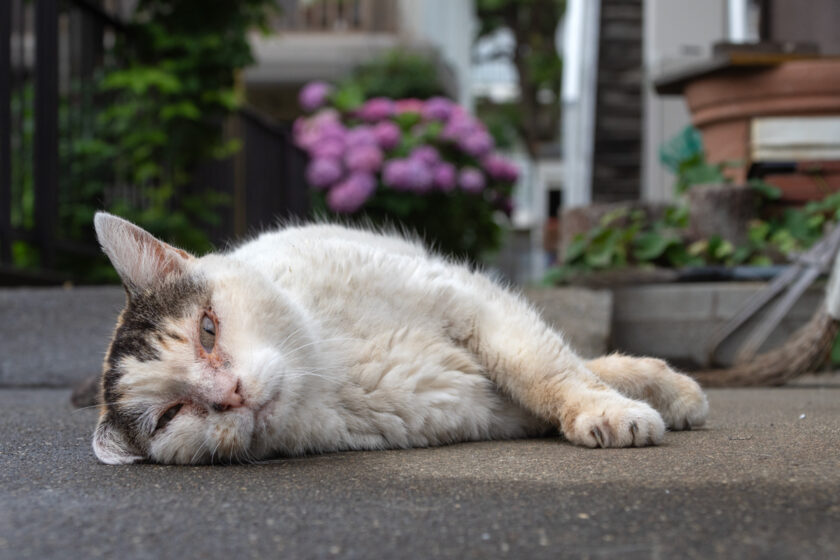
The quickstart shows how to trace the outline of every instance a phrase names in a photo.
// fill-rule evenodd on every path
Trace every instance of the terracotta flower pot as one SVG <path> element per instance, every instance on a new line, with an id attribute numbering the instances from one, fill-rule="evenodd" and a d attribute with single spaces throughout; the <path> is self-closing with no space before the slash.
<path id="1" fill-rule="evenodd" d="M 710 162 L 737 161 L 745 163 L 726 171 L 737 184 L 745 182 L 749 164 L 751 119 L 761 116 L 817 116 L 840 115 L 840 58 L 790 61 L 768 68 L 729 68 L 725 71 L 698 77 L 686 84 L 683 92 L 692 114 L 693 123 L 702 133 L 707 156 Z M 797 173 L 776 178 L 787 199 L 800 200 L 823 196 L 827 191 L 840 190 L 840 175 L 833 173 Z"/>

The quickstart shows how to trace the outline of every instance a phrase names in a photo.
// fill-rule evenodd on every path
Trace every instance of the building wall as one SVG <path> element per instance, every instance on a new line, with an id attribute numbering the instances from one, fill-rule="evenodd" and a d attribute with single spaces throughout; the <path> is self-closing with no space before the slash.
<path id="1" fill-rule="evenodd" d="M 840 55 L 840 0 L 809 0 L 805 2 L 794 0 L 770 0 L 767 4 L 771 11 L 766 31 L 772 40 L 818 43 L 821 54 Z"/>
<path id="2" fill-rule="evenodd" d="M 473 38 L 477 29 L 474 4 L 473 0 L 400 0 L 398 15 L 398 22 L 401 38 L 413 42 L 426 42 L 435 47 L 443 59 L 452 69 L 457 86 L 458 102 L 472 109 L 472 98 L 470 84 L 471 52 Z"/>
<path id="3" fill-rule="evenodd" d="M 644 0 L 643 64 L 644 80 L 644 122 L 641 199 L 657 201 L 672 199 L 674 178 L 659 162 L 659 148 L 662 143 L 676 134 L 691 122 L 682 96 L 660 96 L 653 89 L 652 81 L 662 70 L 711 57 L 712 43 L 727 39 L 727 0 Z"/>

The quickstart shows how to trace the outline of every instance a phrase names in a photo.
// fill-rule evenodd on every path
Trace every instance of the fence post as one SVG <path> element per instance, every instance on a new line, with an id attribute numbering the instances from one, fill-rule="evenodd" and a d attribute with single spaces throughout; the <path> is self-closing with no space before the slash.
<path id="1" fill-rule="evenodd" d="M 58 83 L 58 17 L 59 13 L 58 0 L 37 0 L 36 8 L 35 119 L 34 148 L 35 217 L 36 227 L 41 254 L 41 268 L 49 269 L 53 266 L 55 254 L 55 234 L 58 217 L 58 118 L 59 106 Z"/>
<path id="2" fill-rule="evenodd" d="M 0 3 L 0 264 L 11 264 L 11 112 L 11 2 L 5 1 Z"/>

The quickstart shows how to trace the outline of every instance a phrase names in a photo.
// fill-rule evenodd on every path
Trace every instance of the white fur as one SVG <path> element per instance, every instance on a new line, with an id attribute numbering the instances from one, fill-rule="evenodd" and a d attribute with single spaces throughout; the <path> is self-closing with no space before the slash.
<path id="1" fill-rule="evenodd" d="M 120 383 L 128 399 L 161 413 L 175 396 L 167 381 L 175 378 L 189 385 L 197 403 L 209 399 L 218 375 L 240 380 L 246 407 L 222 413 L 185 409 L 160 433 L 150 438 L 150 458 L 163 462 L 187 463 L 229 458 L 250 459 L 349 449 L 374 449 L 437 445 L 457 441 L 522 437 L 559 425 L 569 440 L 587 447 L 641 445 L 660 442 L 666 427 L 658 412 L 646 403 L 623 396 L 597 377 L 521 298 L 480 274 L 427 253 L 421 245 L 399 238 L 331 225 L 310 225 L 267 233 L 228 254 L 185 260 L 185 273 L 205 278 L 213 288 L 211 306 L 221 321 L 217 345 L 231 358 L 226 370 L 212 374 L 193 356 L 190 345 L 170 348 L 162 360 L 166 367 L 157 372 L 144 372 L 141 366 L 130 367 Z M 126 239 L 111 240 L 99 232 L 105 250 L 131 282 L 147 282 L 156 264 L 131 266 L 131 249 L 114 249 Z M 177 329 L 191 337 L 202 310 L 196 310 L 196 316 Z M 677 415 L 692 414 L 696 425 L 706 414 L 692 405 Z M 700 392 L 695 383 L 687 392 Z"/>

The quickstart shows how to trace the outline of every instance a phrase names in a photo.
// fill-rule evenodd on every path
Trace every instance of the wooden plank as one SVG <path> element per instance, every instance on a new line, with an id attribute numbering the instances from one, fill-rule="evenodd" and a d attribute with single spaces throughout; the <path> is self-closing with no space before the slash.
<path id="1" fill-rule="evenodd" d="M 766 117 L 753 119 L 751 125 L 751 156 L 753 161 L 791 161 L 814 160 L 840 160 L 840 116 L 804 116 L 802 117 Z"/>

